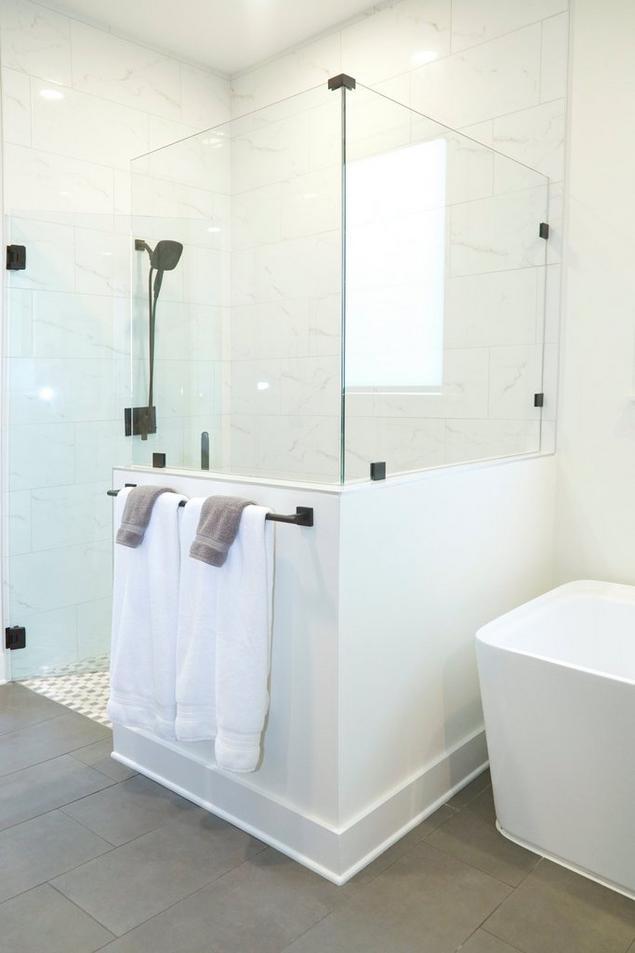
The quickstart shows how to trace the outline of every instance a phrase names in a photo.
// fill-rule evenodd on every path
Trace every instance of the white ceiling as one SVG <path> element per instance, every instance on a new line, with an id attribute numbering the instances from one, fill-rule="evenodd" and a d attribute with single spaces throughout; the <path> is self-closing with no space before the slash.
<path id="1" fill-rule="evenodd" d="M 45 5 L 161 50 L 232 75 L 271 57 L 368 9 L 373 0 L 179 0 L 52 0 L 45 0 Z"/>

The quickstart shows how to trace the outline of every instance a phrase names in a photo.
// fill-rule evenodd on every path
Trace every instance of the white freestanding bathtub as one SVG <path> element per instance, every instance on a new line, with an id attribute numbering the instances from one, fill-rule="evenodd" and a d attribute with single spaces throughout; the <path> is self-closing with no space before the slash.
<path id="1" fill-rule="evenodd" d="M 498 828 L 507 838 L 635 899 L 635 587 L 586 581 L 564 585 L 487 624 L 477 634 L 477 652 Z"/>

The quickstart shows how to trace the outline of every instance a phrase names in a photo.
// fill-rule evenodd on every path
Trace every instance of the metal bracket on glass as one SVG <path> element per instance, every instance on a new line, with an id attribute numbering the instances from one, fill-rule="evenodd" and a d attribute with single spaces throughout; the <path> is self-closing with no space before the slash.
<path id="1" fill-rule="evenodd" d="M 336 90 L 342 88 L 352 90 L 356 88 L 356 79 L 346 74 L 342 73 L 328 79 L 328 90 Z"/>
<path id="2" fill-rule="evenodd" d="M 131 436 L 140 435 L 143 439 L 147 439 L 147 435 L 156 433 L 156 406 L 151 407 L 141 407 L 125 408 L 124 414 L 125 436 Z"/>
<path id="3" fill-rule="evenodd" d="M 545 240 L 548 240 L 550 232 L 550 228 L 549 224 L 545 222 L 541 222 L 539 226 L 539 237 Z"/>

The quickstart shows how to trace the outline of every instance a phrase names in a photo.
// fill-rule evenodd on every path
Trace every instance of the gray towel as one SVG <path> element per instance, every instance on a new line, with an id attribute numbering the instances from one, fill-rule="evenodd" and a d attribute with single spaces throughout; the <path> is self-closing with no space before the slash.
<path id="1" fill-rule="evenodd" d="M 151 517 L 154 504 L 160 495 L 167 492 L 175 492 L 170 488 L 145 485 L 133 488 L 126 499 L 121 525 L 117 533 L 116 542 L 135 549 L 142 542 Z"/>
<path id="2" fill-rule="evenodd" d="M 243 510 L 251 502 L 242 499 L 220 495 L 207 498 L 203 504 L 195 538 L 190 548 L 190 556 L 216 567 L 221 567 L 226 561 L 228 552 L 237 535 Z"/>

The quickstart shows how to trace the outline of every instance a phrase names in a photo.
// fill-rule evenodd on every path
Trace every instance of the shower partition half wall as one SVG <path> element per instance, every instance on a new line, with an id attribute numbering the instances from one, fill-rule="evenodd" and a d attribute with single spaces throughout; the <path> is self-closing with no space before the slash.
<path id="1" fill-rule="evenodd" d="M 153 451 L 165 452 L 168 466 L 200 469 L 202 434 L 210 434 L 210 470 L 221 473 L 334 484 L 368 479 L 370 463 L 385 462 L 389 475 L 470 461 L 538 452 L 548 446 L 542 401 L 547 249 L 548 181 L 544 176 L 369 89 L 342 80 L 338 89 L 319 87 L 134 160 L 132 194 L 134 238 L 150 243 L 169 238 L 185 245 L 181 265 L 165 276 L 156 321 L 156 431 L 145 440 L 134 435 L 133 462 L 150 465 Z M 147 256 L 136 252 L 131 348 L 133 406 L 147 406 L 148 379 Z"/>

